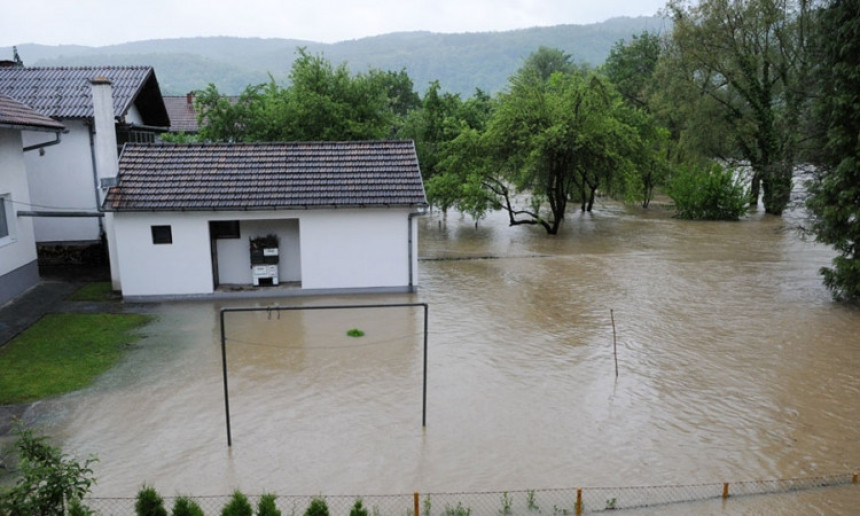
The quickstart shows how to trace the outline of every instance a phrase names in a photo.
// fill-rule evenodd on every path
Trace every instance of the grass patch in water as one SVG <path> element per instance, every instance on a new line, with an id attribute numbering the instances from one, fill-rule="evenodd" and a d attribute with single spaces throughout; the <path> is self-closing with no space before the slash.
<path id="1" fill-rule="evenodd" d="M 351 329 L 346 332 L 348 336 L 353 337 L 360 337 L 365 335 L 364 331 L 354 328 L 352 329 Z"/>
<path id="2" fill-rule="evenodd" d="M 139 339 L 139 335 L 132 335 L 130 331 L 152 321 L 152 316 L 136 314 L 48 314 L 0 349 L 0 405 L 28 402 L 85 388 L 97 377 L 112 367 L 123 355 L 129 344 Z"/>
<path id="3" fill-rule="evenodd" d="M 72 301 L 111 301 L 119 299 L 119 295 L 112 290 L 111 282 L 93 282 L 85 285 L 72 294 L 68 299 Z"/>

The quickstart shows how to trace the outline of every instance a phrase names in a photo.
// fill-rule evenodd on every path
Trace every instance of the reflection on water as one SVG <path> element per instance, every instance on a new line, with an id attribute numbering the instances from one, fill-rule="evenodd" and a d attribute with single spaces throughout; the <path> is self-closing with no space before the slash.
<path id="1" fill-rule="evenodd" d="M 230 305 L 428 302 L 430 306 L 430 363 L 427 429 L 421 429 L 422 313 L 414 308 L 366 311 L 229 314 L 228 331 L 233 447 L 226 447 L 217 303 L 190 302 L 152 306 L 160 317 L 125 363 L 104 376 L 94 388 L 43 405 L 39 411 L 69 452 L 98 453 L 96 496 L 132 496 L 144 481 L 167 493 L 227 494 L 234 489 L 310 494 L 487 491 L 580 486 L 685 484 L 840 473 L 860 467 L 860 338 L 860 312 L 833 304 L 816 271 L 833 257 L 829 249 L 800 240 L 790 228 L 793 221 L 756 214 L 739 223 L 677 221 L 658 209 L 646 211 L 609 204 L 590 214 L 572 213 L 557 237 L 546 236 L 539 228 L 507 227 L 504 216 L 495 215 L 477 225 L 454 214 L 421 219 L 420 291 L 417 295 L 260 300 Z M 620 377 L 614 378 L 610 309 L 616 316 Z M 823 511 L 833 499 L 802 495 L 805 504 Z M 837 509 L 858 502 L 857 489 L 836 500 Z M 357 339 L 344 335 L 349 328 L 361 328 L 367 335 Z"/>

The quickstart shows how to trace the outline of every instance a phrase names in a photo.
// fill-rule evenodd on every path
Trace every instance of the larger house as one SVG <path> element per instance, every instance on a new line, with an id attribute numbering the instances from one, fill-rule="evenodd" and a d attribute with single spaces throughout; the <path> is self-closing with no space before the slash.
<path id="1" fill-rule="evenodd" d="M 24 146 L 42 145 L 40 152 L 28 153 L 25 159 L 31 202 L 29 209 L 33 221 L 36 240 L 42 253 L 49 253 L 51 249 L 64 249 L 63 256 L 75 256 L 68 250 L 81 249 L 101 241 L 105 230 L 103 216 L 98 210 L 105 194 L 115 177 L 116 164 L 103 163 L 96 143 L 101 136 L 96 126 L 91 81 L 98 79 L 112 83 L 112 96 L 109 100 L 109 131 L 114 133 L 113 139 L 121 145 L 126 142 L 152 142 L 159 132 L 166 131 L 170 124 L 154 71 L 150 66 L 26 67 L 0 65 L 0 92 L 28 105 L 38 113 L 58 121 L 66 126 L 68 132 L 59 137 L 46 137 L 43 133 L 27 130 L 23 132 Z"/>
<path id="2" fill-rule="evenodd" d="M 172 144 L 126 144 L 120 158 L 116 186 L 110 189 L 102 208 L 107 214 L 112 249 L 118 265 L 113 286 L 121 289 L 124 297 L 138 299 L 171 296 L 211 296 L 221 290 L 255 286 L 287 284 L 304 293 L 355 292 L 409 292 L 417 287 L 417 216 L 428 206 L 413 141 L 365 141 L 355 142 Z"/>
<path id="3" fill-rule="evenodd" d="M 37 283 L 39 279 L 36 250 L 32 220 L 28 217 L 18 217 L 19 210 L 29 209 L 31 202 L 25 166 L 24 151 L 39 152 L 39 146 L 25 148 L 22 137 L 23 132 L 37 132 L 55 136 L 65 129 L 61 123 L 39 114 L 27 106 L 5 95 L 0 94 L 0 306 Z"/>

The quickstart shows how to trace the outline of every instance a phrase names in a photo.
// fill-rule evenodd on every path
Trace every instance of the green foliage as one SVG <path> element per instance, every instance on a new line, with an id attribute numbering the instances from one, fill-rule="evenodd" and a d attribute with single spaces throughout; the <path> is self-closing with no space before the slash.
<path id="1" fill-rule="evenodd" d="M 346 334 L 351 337 L 360 337 L 365 335 L 364 331 L 354 328 L 347 331 Z"/>
<path id="2" fill-rule="evenodd" d="M 20 403 L 81 389 L 89 385 L 96 377 L 109 369 L 122 357 L 127 344 L 140 338 L 130 334 L 132 330 L 152 320 L 150 316 L 135 314 L 66 314 L 49 314 L 0 349 L 0 404 Z"/>
<path id="3" fill-rule="evenodd" d="M 531 511 L 540 511 L 540 509 L 536 502 L 535 495 L 535 491 L 530 489 L 527 493 L 527 508 Z"/>
<path id="4" fill-rule="evenodd" d="M 652 87 L 652 82 L 662 50 L 662 42 L 657 34 L 645 31 L 638 35 L 633 35 L 632 40 L 628 42 L 621 40 L 614 45 L 602 69 L 607 76 L 627 102 L 636 107 L 645 108 L 648 104 L 648 92 Z"/>
<path id="5" fill-rule="evenodd" d="M 402 71 L 398 73 L 372 70 L 366 74 L 351 75 L 345 63 L 335 67 L 321 55 L 312 55 L 301 47 L 289 73 L 290 86 L 280 87 L 272 77 L 268 83 L 247 87 L 238 99 L 232 100 L 219 92 L 213 83 L 196 95 L 200 139 L 204 141 L 332 141 L 381 139 L 391 137 L 397 118 L 417 103 L 410 78 Z"/>
<path id="6" fill-rule="evenodd" d="M 730 142 L 724 153 L 716 153 L 711 149 L 700 149 L 707 157 L 735 158 L 744 160 L 752 167 L 751 202 L 757 202 L 760 184 L 764 191 L 763 199 L 766 212 L 780 216 L 790 200 L 792 174 L 796 159 L 798 121 L 803 103 L 803 89 L 806 85 L 803 54 L 806 3 L 789 0 L 703 0 L 695 4 L 679 0 L 672 0 L 668 7 L 674 18 L 672 49 L 666 54 L 669 64 L 662 69 L 666 74 L 688 85 L 684 95 L 668 98 L 671 107 L 688 102 L 682 109 L 699 113 L 680 123 L 702 142 Z M 728 138 L 720 139 L 715 128 L 725 131 Z"/>
<path id="7" fill-rule="evenodd" d="M 263 494 L 258 503 L 257 512 L 257 516 L 281 516 L 281 511 L 276 508 L 276 495 L 272 494 Z"/>
<path id="8" fill-rule="evenodd" d="M 748 193 L 736 171 L 715 163 L 705 168 L 689 165 L 678 167 L 669 184 L 668 195 L 673 199 L 678 217 L 686 219 L 703 220 L 737 220 L 746 213 Z"/>
<path id="9" fill-rule="evenodd" d="M 163 498 L 157 492 L 154 487 L 144 485 L 139 491 L 137 497 L 135 504 L 135 516 L 167 516 L 167 512 L 165 508 Z"/>
<path id="10" fill-rule="evenodd" d="M 221 511 L 221 516 L 253 516 L 253 509 L 247 497 L 238 490 L 235 490 L 229 502 Z"/>
<path id="11" fill-rule="evenodd" d="M 189 498 L 184 496 L 180 496 L 175 499 L 171 514 L 171 516 L 204 516 L 204 513 L 202 509 L 196 502 Z"/>
<path id="12" fill-rule="evenodd" d="M 80 501 L 90 490 L 95 481 L 90 465 L 97 460 L 91 456 L 82 464 L 62 453 L 61 449 L 47 444 L 47 437 L 35 435 L 31 429 L 26 428 L 17 421 L 14 431 L 17 436 L 15 447 L 18 453 L 18 465 L 15 484 L 10 488 L 0 487 L 0 515 L 38 515 L 45 516 L 62 515 L 64 503 L 69 502 L 73 504 Z M 78 514 L 86 514 L 88 510 L 82 504 L 77 503 Z"/>
<path id="13" fill-rule="evenodd" d="M 320 497 L 314 497 L 311 501 L 309 505 L 304 514 L 304 516 L 329 516 L 329 510 L 326 502 L 324 498 Z"/>
<path id="14" fill-rule="evenodd" d="M 363 507 L 363 502 L 359 497 L 355 502 L 350 511 L 349 516 L 368 516 L 368 510 Z"/>
<path id="15" fill-rule="evenodd" d="M 512 510 L 513 498 L 509 496 L 507 492 L 504 492 L 501 498 L 501 502 L 502 506 L 500 510 L 499 509 L 499 514 L 504 516 L 512 514 Z"/>
<path id="16" fill-rule="evenodd" d="M 79 499 L 72 499 L 68 506 L 67 515 L 70 516 L 94 516 L 94 512 L 83 504 Z"/>
<path id="17" fill-rule="evenodd" d="M 814 158 L 819 167 L 818 177 L 809 185 L 811 195 L 806 204 L 813 216 L 811 229 L 817 240 L 832 246 L 838 253 L 831 266 L 820 269 L 825 284 L 836 300 L 860 304 L 860 105 L 857 101 L 860 96 L 860 8 L 856 2 L 830 1 L 821 12 L 816 32 L 815 45 L 820 54 L 813 75 L 818 78 L 814 117 L 822 131 L 817 135 L 821 152 Z"/>
<path id="18" fill-rule="evenodd" d="M 452 507 L 446 504 L 445 509 L 444 516 L 470 516 L 471 508 L 462 506 L 462 502 L 458 502 L 456 506 Z"/>

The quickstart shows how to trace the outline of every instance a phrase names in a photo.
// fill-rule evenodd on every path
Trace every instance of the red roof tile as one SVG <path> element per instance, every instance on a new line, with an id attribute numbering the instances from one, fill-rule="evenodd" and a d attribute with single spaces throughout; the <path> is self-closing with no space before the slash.
<path id="1" fill-rule="evenodd" d="M 61 123 L 38 113 L 28 106 L 5 95 L 0 94 L 0 125 L 9 126 L 13 126 L 22 130 L 47 130 L 57 132 L 64 130 L 65 126 Z"/>

